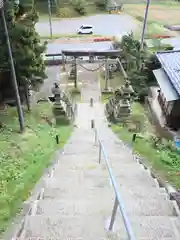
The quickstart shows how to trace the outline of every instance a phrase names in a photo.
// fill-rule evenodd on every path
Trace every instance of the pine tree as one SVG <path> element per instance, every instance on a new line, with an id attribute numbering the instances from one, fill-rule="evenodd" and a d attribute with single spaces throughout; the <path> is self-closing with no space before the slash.
<path id="1" fill-rule="evenodd" d="M 38 34 L 35 30 L 35 25 L 38 20 L 38 16 L 35 10 L 33 8 L 31 11 L 23 13 L 20 7 L 15 5 L 13 1 L 7 0 L 5 3 L 4 9 L 8 28 L 14 61 L 17 79 L 19 88 L 21 86 L 25 87 L 30 86 L 35 88 L 38 85 L 44 81 L 42 80 L 46 77 L 45 72 L 45 65 L 41 54 L 45 51 L 45 45 L 40 43 L 40 38 Z M 0 32 L 1 36 L 0 41 L 0 71 L 1 75 L 6 76 L 8 83 L 11 88 L 11 78 L 9 58 L 7 48 L 7 44 L 3 25 L 1 20 L 0 22 Z"/>

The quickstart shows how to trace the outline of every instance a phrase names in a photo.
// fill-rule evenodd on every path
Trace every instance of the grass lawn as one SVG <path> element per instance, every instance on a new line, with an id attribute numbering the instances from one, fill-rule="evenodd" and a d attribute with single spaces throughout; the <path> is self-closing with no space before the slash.
<path id="1" fill-rule="evenodd" d="M 150 38 L 151 35 L 161 35 L 176 36 L 174 35 L 178 34 L 163 27 L 166 23 L 172 25 L 176 24 L 180 24 L 179 14 L 180 6 L 177 2 L 173 2 L 167 1 L 163 3 L 161 1 L 156 3 L 153 2 L 150 4 L 148 16 L 148 20 L 146 32 L 146 38 Z M 123 8 L 123 12 L 124 12 L 132 16 L 137 19 L 140 23 L 140 27 L 142 30 L 141 26 L 144 18 L 145 7 L 146 7 L 145 3 L 141 3 L 139 4 L 124 4 Z"/>
<path id="2" fill-rule="evenodd" d="M 101 95 L 101 99 L 102 103 L 105 103 L 103 104 L 107 103 L 108 99 L 112 96 L 112 93 L 102 93 Z"/>
<path id="3" fill-rule="evenodd" d="M 114 124 L 112 125 L 112 129 L 118 136 L 121 139 L 126 143 L 132 146 L 134 152 L 139 154 L 140 155 L 145 158 L 146 163 L 153 168 L 153 169 L 159 177 L 169 182 L 175 187 L 178 189 L 180 188 L 180 175 L 176 173 L 180 171 L 180 153 L 170 151 L 168 148 L 163 149 L 155 148 L 151 141 L 148 140 L 149 136 L 155 131 L 149 121 L 143 106 L 136 102 L 133 106 L 133 111 L 132 115 L 134 115 L 138 113 L 142 113 L 145 117 L 143 121 L 144 121 L 144 127 L 142 131 L 141 129 L 140 135 L 144 138 L 137 138 L 135 142 L 135 143 L 132 144 L 132 138 L 133 132 L 129 131 L 128 127 L 124 126 L 120 124 Z"/>
<path id="4" fill-rule="evenodd" d="M 166 24 L 180 24 L 180 20 L 179 15 L 180 6 L 178 2 L 172 1 L 171 3 L 170 1 L 168 2 L 163 4 L 161 3 L 154 4 L 154 2 L 151 3 L 149 8 L 148 17 L 148 21 L 151 22 L 156 22 L 163 25 Z M 145 6 L 146 6 L 145 2 L 141 4 L 124 4 L 123 8 L 123 12 L 127 13 L 137 18 L 144 18 Z"/>
<path id="5" fill-rule="evenodd" d="M 22 134 L 17 133 L 19 129 L 18 120 L 16 116 L 16 109 L 10 107 L 6 112 L 5 110 L 0 112 L 0 120 L 4 125 L 4 127 L 0 129 L 1 133 L 0 134 L 0 234 L 6 229 L 12 218 L 21 208 L 21 203 L 28 198 L 32 189 L 41 176 L 44 170 L 50 163 L 53 157 L 55 150 L 62 147 L 65 144 L 71 133 L 73 128 L 72 126 L 61 126 L 54 128 L 51 127 L 44 118 L 52 119 L 52 106 L 48 103 L 41 103 L 33 109 L 31 113 L 25 113 L 25 121 L 26 131 Z M 55 138 L 56 133 L 60 138 L 60 144 L 56 145 Z"/>
<path id="6" fill-rule="evenodd" d="M 78 18 L 95 14 L 100 14 L 106 12 L 99 10 L 96 6 L 95 1 L 88 1 L 90 0 L 84 1 L 83 6 L 85 9 L 85 15 L 81 15 L 78 11 L 76 11 L 71 1 L 67 0 L 68 1 L 63 0 L 58 3 L 59 9 L 57 6 L 57 9 L 54 1 L 52 4 L 51 9 L 52 19 L 55 18 L 53 19 L 74 18 Z M 47 19 L 49 18 L 48 13 L 48 3 L 45 3 L 41 1 L 42 2 L 36 2 L 36 8 L 39 13 L 40 19 Z"/>

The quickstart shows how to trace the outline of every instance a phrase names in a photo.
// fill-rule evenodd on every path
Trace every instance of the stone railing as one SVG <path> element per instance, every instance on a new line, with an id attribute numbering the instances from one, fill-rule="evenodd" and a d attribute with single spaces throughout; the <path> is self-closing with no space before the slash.
<path id="1" fill-rule="evenodd" d="M 69 94 L 64 91 L 63 92 L 62 101 L 62 105 L 64 109 L 69 120 L 74 121 L 76 116 L 77 110 L 77 103 L 75 102 L 74 101 L 70 94 Z"/>

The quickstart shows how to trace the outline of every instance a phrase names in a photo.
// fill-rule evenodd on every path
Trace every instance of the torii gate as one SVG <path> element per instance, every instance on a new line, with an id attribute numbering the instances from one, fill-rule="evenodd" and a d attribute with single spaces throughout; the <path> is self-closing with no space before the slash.
<path id="1" fill-rule="evenodd" d="M 102 63 L 101 62 L 105 63 L 105 74 L 106 72 L 105 79 L 106 83 L 105 86 L 105 90 L 108 90 L 108 66 L 109 64 L 113 64 L 117 62 L 116 59 L 108 59 L 111 57 L 119 57 L 121 52 L 121 50 L 107 50 L 101 51 L 103 50 L 98 51 L 94 50 L 62 50 L 62 61 L 64 66 L 65 64 L 65 56 L 72 57 L 74 57 L 74 59 L 72 62 L 75 66 L 75 79 L 74 84 L 75 88 L 77 88 L 77 58 L 78 60 L 78 62 L 80 62 L 84 63 L 86 61 L 80 60 L 78 58 L 81 57 L 88 56 L 90 61 L 96 57 L 105 57 L 105 59 L 98 60 L 98 63 Z"/>

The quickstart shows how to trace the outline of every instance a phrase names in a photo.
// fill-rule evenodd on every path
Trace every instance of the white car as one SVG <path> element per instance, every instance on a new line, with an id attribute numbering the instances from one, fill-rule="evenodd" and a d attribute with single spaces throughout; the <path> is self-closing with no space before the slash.
<path id="1" fill-rule="evenodd" d="M 91 25 L 82 25 L 81 27 L 77 29 L 77 34 L 93 34 L 93 26 Z"/>

